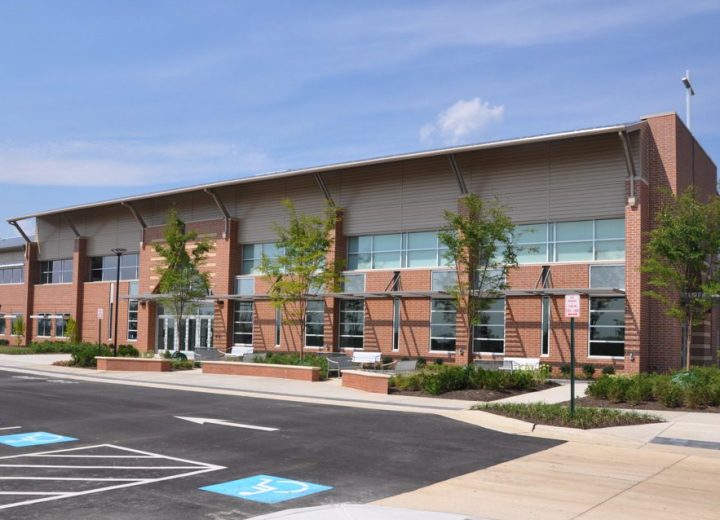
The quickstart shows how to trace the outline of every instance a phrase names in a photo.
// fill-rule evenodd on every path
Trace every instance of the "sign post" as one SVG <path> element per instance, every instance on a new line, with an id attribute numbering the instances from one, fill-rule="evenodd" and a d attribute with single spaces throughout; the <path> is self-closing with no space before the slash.
<path id="1" fill-rule="evenodd" d="M 571 380 L 570 387 L 570 416 L 574 418 L 575 412 L 575 333 L 575 318 L 580 316 L 580 294 L 567 294 L 565 297 L 565 317 L 570 319 L 570 376 Z"/>
<path id="2" fill-rule="evenodd" d="M 104 309 L 102 308 L 98 308 L 97 310 L 98 328 L 98 355 L 100 355 L 101 351 L 101 342 L 102 326 L 102 322 L 104 315 Z"/>

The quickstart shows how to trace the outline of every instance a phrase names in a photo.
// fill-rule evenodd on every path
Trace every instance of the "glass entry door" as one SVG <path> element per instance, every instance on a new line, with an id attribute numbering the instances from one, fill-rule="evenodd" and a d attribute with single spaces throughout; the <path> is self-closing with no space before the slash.
<path id="1" fill-rule="evenodd" d="M 208 348 L 212 346 L 212 325 L 213 317 L 208 315 L 196 315 L 185 317 L 183 319 L 185 331 L 185 340 L 180 344 L 179 333 L 177 329 L 174 317 L 165 315 L 158 316 L 158 350 L 185 351 L 193 351 L 197 348 Z"/>

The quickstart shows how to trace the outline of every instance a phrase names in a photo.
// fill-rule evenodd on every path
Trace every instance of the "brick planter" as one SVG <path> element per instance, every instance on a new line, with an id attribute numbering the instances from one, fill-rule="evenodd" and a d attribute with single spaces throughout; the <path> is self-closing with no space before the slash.
<path id="1" fill-rule="evenodd" d="M 220 361 L 204 361 L 202 364 L 202 372 L 208 374 L 216 374 L 246 376 L 267 377 L 300 380 L 314 382 L 320 380 L 320 368 L 307 366 L 284 365 L 257 363 L 230 362 Z"/>
<path id="2" fill-rule="evenodd" d="M 368 392 L 387 394 L 389 390 L 389 380 L 391 376 L 387 374 L 382 374 L 362 371 L 342 370 L 342 386 Z"/>
<path id="3" fill-rule="evenodd" d="M 112 357 L 96 357 L 97 363 L 97 370 L 112 371 L 138 371 L 161 372 L 166 372 L 171 370 L 171 360 L 167 359 L 151 358 Z"/>

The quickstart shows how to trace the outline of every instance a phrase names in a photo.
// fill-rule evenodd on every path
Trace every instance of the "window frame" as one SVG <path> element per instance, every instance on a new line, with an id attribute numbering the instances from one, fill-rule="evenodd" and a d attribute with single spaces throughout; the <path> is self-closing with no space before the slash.
<path id="1" fill-rule="evenodd" d="M 592 325 L 592 316 L 593 312 L 601 312 L 620 313 L 620 311 L 592 311 L 592 300 L 597 299 L 623 299 L 623 309 L 622 313 L 624 318 L 626 314 L 627 300 L 625 296 L 597 296 L 588 298 L 588 335 L 587 333 L 588 342 L 587 357 L 590 359 L 606 359 L 621 360 L 625 358 L 626 330 L 625 319 L 622 326 L 614 326 Z M 592 340 L 592 328 L 623 328 L 623 341 Z M 592 354 L 591 348 L 593 343 L 615 344 L 622 343 L 623 355 L 604 355 Z"/>
<path id="2" fill-rule="evenodd" d="M 540 357 L 549 357 L 551 349 L 552 316 L 552 297 L 548 295 L 541 295 L 541 316 L 540 339 Z M 543 353 L 545 333 L 544 332 L 544 320 L 547 319 L 547 353 Z M 547 314 L 546 316 L 545 302 L 547 302 Z"/>
<path id="3" fill-rule="evenodd" d="M 502 323 L 503 331 L 502 340 L 485 338 L 480 338 L 475 334 L 475 330 L 473 330 L 473 337 L 472 354 L 478 354 L 505 355 L 506 347 L 506 332 L 507 310 L 507 298 L 503 296 L 504 297 L 492 298 L 486 298 L 490 300 L 503 300 L 503 308 L 502 312 L 503 316 L 503 325 Z M 488 341 L 502 341 L 502 352 L 497 352 L 482 350 L 476 350 L 475 346 L 478 339 Z M 490 310 L 482 310 L 477 313 L 495 313 L 499 315 L 500 311 Z M 480 327 L 483 325 L 473 325 L 473 329 Z M 485 325 L 488 326 L 498 326 L 496 325 Z"/>
<path id="4" fill-rule="evenodd" d="M 326 308 L 325 301 L 321 299 L 311 299 L 307 301 L 305 322 L 304 341 L 304 347 L 310 349 L 322 349 L 324 346 L 324 341 L 325 323 L 324 323 Z M 308 334 L 308 325 L 320 325 L 321 327 L 322 334 Z M 321 338 L 320 345 L 308 345 L 308 337 Z M 320 314 L 321 318 L 321 322 L 309 321 L 309 315 L 312 314 Z M 313 309 L 311 311 L 311 304 L 319 304 L 322 306 L 321 310 Z"/>
<path id="5" fill-rule="evenodd" d="M 135 299 L 128 299 L 128 305 L 127 328 L 126 337 L 128 342 L 137 342 L 138 338 L 139 304 L 139 300 Z M 131 337 L 131 333 L 134 333 L 134 337 Z"/>
<path id="6" fill-rule="evenodd" d="M 0 285 L 20 285 L 24 284 L 24 264 L 7 264 L 3 265 L 0 265 Z M 9 272 L 10 281 L 6 282 L 4 280 L 5 276 L 5 272 Z M 19 274 L 19 281 L 14 281 L 15 274 Z"/>
<path id="7" fill-rule="evenodd" d="M 38 338 L 51 338 L 53 330 L 52 321 L 53 321 L 52 314 L 48 313 L 38 313 L 35 315 L 36 325 L 36 332 Z M 42 324 L 43 332 L 47 332 L 47 334 L 41 333 L 41 325 Z"/>
<path id="8" fill-rule="evenodd" d="M 423 231 L 397 232 L 350 236 L 346 240 L 347 271 L 415 269 L 431 269 L 448 266 L 444 258 L 447 248 L 441 243 L 438 230 L 427 230 Z M 409 266 L 411 253 L 422 251 L 435 251 L 435 262 L 431 265 Z M 411 235 L 420 234 L 430 234 L 434 234 L 435 244 L 434 248 L 410 248 Z M 377 237 L 389 237 L 387 236 L 400 235 L 400 249 L 375 249 L 375 242 Z M 399 265 L 376 267 L 375 254 L 386 254 L 398 252 Z M 359 267 L 359 258 L 363 255 L 369 255 L 369 267 Z M 360 251 L 360 240 L 369 240 L 370 245 L 367 251 Z M 357 241 L 357 247 L 352 247 L 352 241 Z M 353 261 L 353 257 L 357 257 L 357 261 Z"/>
<path id="9" fill-rule="evenodd" d="M 343 350 L 352 349 L 353 351 L 357 350 L 361 351 L 364 350 L 364 340 L 366 311 L 366 302 L 364 298 L 353 298 L 351 299 L 340 299 L 338 319 L 338 338 L 339 348 Z M 347 322 L 343 320 L 343 315 L 348 313 L 361 313 L 362 319 L 359 323 L 362 327 L 362 335 L 343 334 L 343 326 L 347 324 L 356 325 L 356 322 Z M 361 339 L 361 347 L 343 346 L 343 338 L 359 338 Z M 350 302 L 360 302 L 361 304 L 362 310 L 347 310 L 343 308 Z"/>
<path id="10" fill-rule="evenodd" d="M 260 243 L 253 243 L 241 244 L 241 269 L 240 276 L 259 276 L 262 274 L 256 269 L 260 264 L 263 256 L 267 256 L 272 259 L 278 257 L 280 253 L 280 248 L 278 247 L 276 242 L 262 242 Z M 266 254 L 265 249 L 270 246 L 274 247 L 277 251 L 277 255 L 270 255 Z M 250 259 L 246 255 L 246 248 L 253 247 L 253 255 Z M 246 263 L 251 261 L 251 267 L 249 271 L 246 271 Z M 256 250 L 261 251 L 259 256 L 256 255 Z"/>
<path id="11" fill-rule="evenodd" d="M 429 335 L 428 353 L 453 353 L 457 352 L 457 305 L 454 300 L 445 298 L 433 298 L 430 300 Z M 453 327 L 454 335 L 452 338 L 454 342 L 454 348 L 450 350 L 446 349 L 433 349 L 433 339 L 448 339 L 446 338 L 437 336 L 433 336 L 433 325 Z M 439 313 L 449 313 L 451 312 L 455 315 L 454 324 L 440 323 L 433 324 L 433 315 Z M 441 301 L 446 302 L 450 302 L 454 307 L 454 311 L 438 311 L 434 310 L 434 304 Z"/>
<path id="12" fill-rule="evenodd" d="M 234 302 L 233 315 L 233 345 L 240 346 L 253 346 L 254 338 L 255 304 L 251 301 L 240 301 L 238 300 Z M 251 318 L 251 321 L 242 321 L 237 319 L 238 312 L 248 312 L 248 310 L 240 311 L 239 306 L 249 306 L 249 310 Z M 239 332 L 237 329 L 239 324 L 247 324 L 250 323 L 250 332 Z M 237 335 L 250 336 L 250 343 L 236 342 Z"/>
<path id="13" fill-rule="evenodd" d="M 401 316 L 402 300 L 399 298 L 393 298 L 393 308 L 392 327 L 392 331 L 391 348 L 392 352 L 399 352 L 400 348 L 400 340 L 401 320 Z"/>
<path id="14" fill-rule="evenodd" d="M 117 278 L 117 264 L 106 266 L 106 261 L 111 260 L 115 261 L 118 255 L 101 255 L 99 256 L 92 256 L 88 258 L 89 262 L 89 275 L 88 282 L 93 283 L 102 283 L 115 282 Z M 135 281 L 139 280 L 140 260 L 138 252 L 129 252 L 120 256 L 120 281 Z M 134 278 L 127 277 L 123 271 L 134 269 Z M 133 258 L 136 260 L 135 264 L 125 265 L 129 258 Z M 101 267 L 96 267 L 92 264 L 98 260 L 101 260 Z M 100 273 L 99 279 L 96 279 L 96 273 Z"/>
<path id="15" fill-rule="evenodd" d="M 63 284 L 71 284 L 73 276 L 73 258 L 63 258 L 61 259 L 49 260 L 41 261 L 40 264 L 38 284 L 42 285 Z M 60 270 L 55 270 L 56 262 L 60 262 Z M 56 277 L 60 279 L 56 281 Z"/>

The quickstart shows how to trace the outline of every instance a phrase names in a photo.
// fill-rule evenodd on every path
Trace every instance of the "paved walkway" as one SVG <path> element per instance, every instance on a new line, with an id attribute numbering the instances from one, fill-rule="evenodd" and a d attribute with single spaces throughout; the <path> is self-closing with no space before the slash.
<path id="1" fill-rule="evenodd" d="M 472 402 L 407 396 L 371 394 L 345 388 L 336 380 L 314 383 L 267 378 L 205 375 L 199 371 L 160 373 L 132 372 L 102 372 L 50 365 L 56 359 L 66 359 L 67 355 L 0 356 L 0 369 L 15 371 L 19 377 L 58 377 L 81 380 L 314 403 L 434 414 L 510 433 L 569 441 L 555 448 L 380 501 L 380 506 L 453 513 L 471 518 L 513 519 L 518 518 L 556 519 L 633 518 L 720 519 L 720 418 L 720 414 L 677 412 L 651 412 L 666 418 L 664 423 L 594 430 L 580 430 L 536 425 L 470 409 Z M 509 402 L 561 402 L 569 399 L 569 385 L 564 385 L 543 391 L 504 399 Z M 583 395 L 586 383 L 578 383 L 576 395 Z M 302 518 L 299 512 L 287 511 L 289 518 Z M 382 517 L 382 508 L 373 511 Z M 386 518 L 395 518 L 389 510 Z"/>

